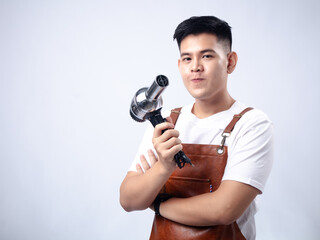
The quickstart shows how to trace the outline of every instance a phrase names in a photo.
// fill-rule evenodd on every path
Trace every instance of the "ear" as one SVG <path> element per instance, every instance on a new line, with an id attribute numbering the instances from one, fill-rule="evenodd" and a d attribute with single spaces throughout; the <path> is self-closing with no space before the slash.
<path id="1" fill-rule="evenodd" d="M 180 57 L 178 60 L 178 68 L 180 68 L 180 63 L 181 65 Z"/>
<path id="2" fill-rule="evenodd" d="M 236 52 L 231 52 L 227 55 L 228 59 L 227 73 L 230 74 L 233 72 L 236 66 L 238 60 L 238 56 L 237 56 Z"/>

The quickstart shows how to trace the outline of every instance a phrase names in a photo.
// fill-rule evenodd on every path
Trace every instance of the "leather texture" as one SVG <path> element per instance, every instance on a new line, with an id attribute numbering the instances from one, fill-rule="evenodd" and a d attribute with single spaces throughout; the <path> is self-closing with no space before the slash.
<path id="1" fill-rule="evenodd" d="M 224 145 L 224 152 L 219 155 L 217 151 L 220 146 L 218 145 L 191 144 L 183 144 L 183 151 L 191 160 L 194 166 L 186 165 L 181 169 L 176 169 L 165 184 L 161 192 L 173 195 L 174 197 L 185 198 L 215 191 L 220 185 L 224 172 L 228 157 L 227 147 Z M 184 225 L 176 222 L 171 221 L 158 215 L 155 215 L 150 240 L 180 240 L 200 240 L 204 239 L 225 240 L 245 240 L 236 222 L 229 225 L 223 225 L 204 227 L 196 227 Z M 231 131 L 236 123 L 243 114 L 252 108 L 245 110 L 237 116 L 235 116 L 228 126 Z M 171 117 L 175 125 L 179 115 L 181 108 L 172 110 Z"/>
<path id="2" fill-rule="evenodd" d="M 245 109 L 239 114 L 234 115 L 233 119 L 232 120 L 225 129 L 224 132 L 224 133 L 228 133 L 231 134 L 232 130 L 233 130 L 235 125 L 245 113 L 253 109 L 254 108 L 249 107 Z"/>
<path id="3" fill-rule="evenodd" d="M 216 152 L 219 146 L 215 145 L 183 144 L 183 149 L 185 153 L 192 161 L 194 167 L 187 165 L 181 169 L 176 169 L 164 186 L 163 191 L 164 192 L 180 198 L 189 197 L 217 190 L 220 185 L 221 181 L 227 161 L 227 146 L 224 147 L 224 153 L 220 155 Z M 150 238 L 152 240 L 168 239 L 177 240 L 181 239 L 186 240 L 219 239 L 245 239 L 241 233 L 239 228 L 235 221 L 231 225 L 203 227 L 193 227 L 184 225 L 171 221 L 160 216 L 155 215 L 153 226 Z"/>

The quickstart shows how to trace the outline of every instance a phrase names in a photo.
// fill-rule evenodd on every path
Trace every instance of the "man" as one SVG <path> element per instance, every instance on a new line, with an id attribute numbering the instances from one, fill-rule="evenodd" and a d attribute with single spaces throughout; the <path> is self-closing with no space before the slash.
<path id="1" fill-rule="evenodd" d="M 243 104 L 233 99 L 228 92 L 227 87 L 228 75 L 234 71 L 238 58 L 236 53 L 231 50 L 232 40 L 230 26 L 225 22 L 213 16 L 193 17 L 182 22 L 177 28 L 174 35 L 179 47 L 180 53 L 178 65 L 185 87 L 195 100 L 193 104 L 174 110 L 167 122 L 157 125 L 154 129 L 150 126 L 147 130 L 136 157 L 123 182 L 120 189 L 120 202 L 125 211 L 141 210 L 149 207 L 156 212 L 154 223 L 150 239 L 255 239 L 255 227 L 254 216 L 256 212 L 256 196 L 262 192 L 271 169 L 272 161 L 272 124 L 265 114 L 259 110 L 248 108 Z M 194 167 L 187 165 L 181 169 L 177 168 L 173 155 L 182 149 L 193 163 Z"/>

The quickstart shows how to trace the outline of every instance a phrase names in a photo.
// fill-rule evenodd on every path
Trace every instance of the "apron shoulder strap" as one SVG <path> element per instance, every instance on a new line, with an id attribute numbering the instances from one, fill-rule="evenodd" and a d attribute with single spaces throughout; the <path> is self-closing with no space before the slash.
<path id="1" fill-rule="evenodd" d="M 171 109 L 171 113 L 170 116 L 172 120 L 174 125 L 176 125 L 176 122 L 180 114 L 180 112 L 182 108 L 180 107 L 181 108 L 176 108 L 172 110 Z"/>
<path id="2" fill-rule="evenodd" d="M 233 130 L 235 125 L 245 113 L 253 109 L 252 107 L 249 107 L 245 109 L 239 114 L 235 114 L 233 117 L 233 118 L 229 124 L 228 124 L 223 133 L 230 134 L 231 134 L 232 130 Z"/>

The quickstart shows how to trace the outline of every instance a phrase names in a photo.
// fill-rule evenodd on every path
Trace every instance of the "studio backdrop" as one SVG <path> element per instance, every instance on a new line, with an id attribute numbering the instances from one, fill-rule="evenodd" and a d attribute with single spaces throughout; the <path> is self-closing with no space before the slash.
<path id="1" fill-rule="evenodd" d="M 80 1 L 0 0 L 0 240 L 64 240 L 148 239 L 154 214 L 150 210 L 127 213 L 119 205 L 119 187 L 134 157 L 148 123 L 137 123 L 129 117 L 130 102 L 137 89 L 150 85 L 158 74 L 165 74 L 171 82 L 163 94 L 164 110 L 192 103 L 193 100 L 185 90 L 177 67 L 178 47 L 172 38 L 176 25 L 190 16 L 215 15 L 231 24 L 234 42 L 232 49 L 238 53 L 239 60 L 236 70 L 230 75 L 228 85 L 231 95 L 241 102 L 264 111 L 273 122 L 275 131 L 275 158 L 272 172 L 264 193 L 260 198 L 259 211 L 256 216 L 257 240 L 319 239 L 320 230 L 320 179 L 319 134 L 320 113 L 319 80 L 320 4 L 317 0 L 294 1 L 214 0 L 142 1 L 104 1 L 100 0 Z"/>

